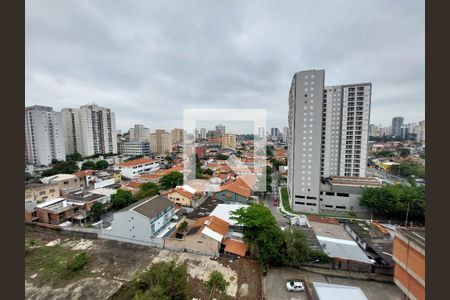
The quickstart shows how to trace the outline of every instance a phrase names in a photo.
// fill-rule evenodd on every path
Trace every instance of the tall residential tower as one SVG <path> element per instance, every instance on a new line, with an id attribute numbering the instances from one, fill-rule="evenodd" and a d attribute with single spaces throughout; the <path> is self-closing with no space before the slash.
<path id="1" fill-rule="evenodd" d="M 325 70 L 309 70 L 296 73 L 292 81 L 289 96 L 289 104 L 288 167 L 288 190 L 291 206 L 296 211 L 318 213 L 320 197 L 321 179 L 333 176 L 345 176 L 364 177 L 366 172 L 371 93 L 371 83 L 352 84 L 326 87 L 324 83 Z"/>
<path id="2" fill-rule="evenodd" d="M 36 105 L 25 108 L 25 146 L 27 163 L 39 166 L 46 166 L 50 165 L 53 159 L 60 160 L 65 160 L 66 154 L 64 143 L 64 131 L 63 120 L 61 112 L 54 112 L 52 108 L 50 107 Z"/>

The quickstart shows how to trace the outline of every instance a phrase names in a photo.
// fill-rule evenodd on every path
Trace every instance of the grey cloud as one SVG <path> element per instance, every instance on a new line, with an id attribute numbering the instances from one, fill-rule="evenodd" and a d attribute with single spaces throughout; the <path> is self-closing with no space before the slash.
<path id="1" fill-rule="evenodd" d="M 135 123 L 141 123 L 152 129 L 182 126 L 182 109 L 196 107 L 239 107 L 268 109 L 268 126 L 287 126 L 288 92 L 293 74 L 301 69 L 322 68 L 326 70 L 325 80 L 327 85 L 369 81 L 373 83 L 371 122 L 389 124 L 394 112 L 403 112 L 407 122 L 416 122 L 424 118 L 424 2 L 419 0 L 379 1 L 180 1 L 110 1 L 43 0 L 26 2 L 26 105 L 39 104 L 52 106 L 56 109 L 75 107 L 90 102 L 110 107 L 116 114 L 117 128 L 128 129 Z"/>

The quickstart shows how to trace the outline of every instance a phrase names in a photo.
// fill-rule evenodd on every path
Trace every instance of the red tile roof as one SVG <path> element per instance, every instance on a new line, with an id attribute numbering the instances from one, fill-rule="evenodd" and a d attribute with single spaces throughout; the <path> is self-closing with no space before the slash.
<path id="1" fill-rule="evenodd" d="M 93 174 L 93 170 L 83 170 L 79 171 L 72 174 L 74 175 L 81 178 L 87 176 L 91 175 Z"/>
<path id="2" fill-rule="evenodd" d="M 143 183 L 139 182 L 131 181 L 124 184 L 125 187 L 133 188 L 137 188 L 136 189 L 140 187 Z"/>
<path id="3" fill-rule="evenodd" d="M 248 245 L 243 242 L 227 238 L 221 243 L 225 245 L 225 251 L 231 253 L 236 254 L 240 256 L 245 257 L 248 247 Z"/>
<path id="4" fill-rule="evenodd" d="M 179 187 L 180 188 L 176 188 L 172 190 L 172 193 L 177 193 L 192 200 L 194 196 L 194 194 L 189 192 L 189 191 L 184 190 L 183 188 Z"/>
<path id="5" fill-rule="evenodd" d="M 145 164 L 154 163 L 157 161 L 155 160 L 148 159 L 144 158 L 140 158 L 142 159 L 138 159 L 125 162 L 118 164 L 118 166 L 125 167 L 130 167 Z"/>
<path id="6" fill-rule="evenodd" d="M 227 183 L 223 184 L 220 188 L 220 192 L 226 190 L 234 193 L 248 198 L 251 194 L 251 190 L 245 182 L 240 178 L 239 178 L 234 181 Z"/>
<path id="7" fill-rule="evenodd" d="M 222 235 L 226 235 L 229 229 L 230 224 L 227 222 L 215 216 L 206 216 L 208 217 L 203 217 L 196 220 L 192 227 L 202 227 L 196 232 L 200 233 L 201 231 L 205 226 L 214 231 Z M 208 223 L 210 224 L 205 224 L 206 221 L 210 222 Z"/>

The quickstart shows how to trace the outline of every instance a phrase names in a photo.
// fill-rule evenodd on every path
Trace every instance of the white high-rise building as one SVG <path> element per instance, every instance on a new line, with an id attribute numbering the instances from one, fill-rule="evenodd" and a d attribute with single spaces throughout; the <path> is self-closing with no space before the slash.
<path id="1" fill-rule="evenodd" d="M 265 128 L 263 127 L 259 127 L 258 130 L 258 135 L 260 139 L 264 139 L 266 135 L 265 134 Z"/>
<path id="2" fill-rule="evenodd" d="M 417 141 L 422 142 L 420 143 L 425 143 L 425 120 L 421 121 L 420 121 L 418 125 L 417 136 Z"/>
<path id="3" fill-rule="evenodd" d="M 53 159 L 60 160 L 65 160 L 66 154 L 64 143 L 64 133 L 63 118 L 61 112 L 54 112 L 51 107 L 41 106 L 36 105 L 25 108 L 25 142 L 27 163 L 37 166 L 45 165 L 46 166 L 50 165 Z"/>
<path id="4" fill-rule="evenodd" d="M 207 138 L 206 135 L 206 128 L 201 128 L 200 131 L 200 137 L 201 139 L 205 139 Z"/>
<path id="5" fill-rule="evenodd" d="M 283 134 L 282 138 L 284 143 L 288 142 L 287 141 L 288 136 L 289 132 L 289 128 L 287 127 L 283 127 Z"/>
<path id="6" fill-rule="evenodd" d="M 62 110 L 66 137 L 65 141 L 66 147 L 69 151 L 68 154 L 72 154 L 72 151 L 77 152 L 84 156 L 90 156 L 96 154 L 117 153 L 117 140 L 115 120 L 115 114 L 109 108 L 101 107 L 94 104 L 81 106 L 79 109 L 74 109 L 66 108 Z"/>
<path id="7" fill-rule="evenodd" d="M 129 133 L 129 135 L 130 141 L 137 142 L 149 142 L 150 140 L 150 129 L 147 128 L 143 125 L 135 124 L 133 128 L 130 128 Z"/>
<path id="8" fill-rule="evenodd" d="M 333 176 L 349 176 L 364 177 L 366 172 L 371 92 L 371 83 L 366 83 L 324 87 L 325 70 L 310 70 L 296 73 L 293 78 L 289 95 L 289 126 L 288 147 L 288 190 L 291 206 L 296 211 L 318 213 L 321 178 Z"/>

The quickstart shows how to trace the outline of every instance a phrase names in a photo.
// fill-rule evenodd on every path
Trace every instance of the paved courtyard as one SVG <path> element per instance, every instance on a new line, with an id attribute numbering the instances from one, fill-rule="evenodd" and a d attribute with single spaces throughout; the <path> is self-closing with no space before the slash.
<path id="1" fill-rule="evenodd" d="M 395 284 L 383 283 L 373 281 L 357 280 L 323 275 L 292 268 L 271 268 L 268 273 L 267 276 L 263 277 L 263 286 L 265 298 L 267 300 L 278 300 L 287 299 L 291 300 L 300 299 L 308 299 L 305 292 L 289 292 L 286 288 L 286 280 L 297 278 L 300 276 L 305 276 L 311 282 L 318 282 L 335 284 L 360 287 L 369 300 L 396 300 L 401 299 L 401 293 L 399 289 Z"/>

